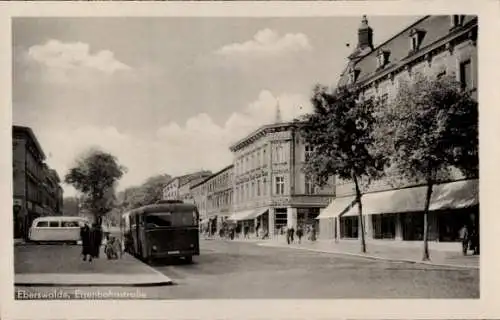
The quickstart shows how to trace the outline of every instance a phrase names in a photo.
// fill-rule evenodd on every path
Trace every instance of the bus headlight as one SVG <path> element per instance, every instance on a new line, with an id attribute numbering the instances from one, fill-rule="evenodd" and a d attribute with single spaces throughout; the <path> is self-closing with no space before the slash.
<path id="1" fill-rule="evenodd" d="M 153 251 L 157 251 L 157 247 L 154 245 L 153 244 L 152 249 Z"/>

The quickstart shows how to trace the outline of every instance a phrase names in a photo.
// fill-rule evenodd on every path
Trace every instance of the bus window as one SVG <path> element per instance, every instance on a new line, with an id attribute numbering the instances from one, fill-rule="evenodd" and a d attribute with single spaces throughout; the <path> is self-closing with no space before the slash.
<path id="1" fill-rule="evenodd" d="M 172 227 L 193 226 L 197 226 L 197 214 L 188 212 L 167 212 L 163 213 L 151 213 L 146 216 L 146 228 L 165 227 Z"/>

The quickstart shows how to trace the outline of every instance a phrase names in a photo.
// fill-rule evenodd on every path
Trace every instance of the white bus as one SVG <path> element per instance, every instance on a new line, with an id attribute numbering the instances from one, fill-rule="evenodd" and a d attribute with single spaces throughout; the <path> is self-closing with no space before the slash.
<path id="1" fill-rule="evenodd" d="M 29 240 L 36 242 L 67 242 L 77 244 L 80 239 L 80 227 L 89 222 L 88 220 L 82 217 L 66 216 L 48 216 L 46 217 L 40 217 L 35 219 L 29 231 Z"/>

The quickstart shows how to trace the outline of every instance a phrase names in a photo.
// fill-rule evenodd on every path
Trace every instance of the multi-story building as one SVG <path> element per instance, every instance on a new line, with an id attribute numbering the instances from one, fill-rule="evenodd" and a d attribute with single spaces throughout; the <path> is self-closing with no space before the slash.
<path id="1" fill-rule="evenodd" d="M 231 146 L 234 162 L 233 197 L 232 214 L 228 219 L 239 222 L 250 227 L 251 232 L 258 227 L 269 232 L 273 236 L 288 226 L 296 229 L 297 225 L 314 224 L 321 208 L 325 207 L 334 193 L 333 183 L 319 189 L 302 171 L 303 165 L 308 156 L 309 148 L 300 137 L 298 124 L 289 122 L 282 123 L 277 115 L 276 123 L 263 126 Z"/>
<path id="2" fill-rule="evenodd" d="M 63 194 L 59 178 L 56 172 L 48 167 L 45 163 L 45 155 L 38 141 L 31 128 L 19 126 L 13 126 L 12 132 L 13 142 L 13 195 L 14 205 L 13 209 L 14 237 L 27 237 L 28 228 L 33 220 L 39 216 L 61 214 L 62 210 L 62 200 Z"/>
<path id="3" fill-rule="evenodd" d="M 455 76 L 464 90 L 469 90 L 473 98 L 477 98 L 477 17 L 460 15 L 425 16 L 376 47 L 373 44 L 373 32 L 365 15 L 358 30 L 358 45 L 350 57 L 346 68 L 340 77 L 338 86 L 355 86 L 363 98 L 378 97 L 389 101 L 396 95 L 400 81 L 410 80 L 418 73 L 433 77 L 440 77 L 447 74 Z M 423 236 L 423 211 L 425 199 L 425 187 L 412 185 L 398 178 L 389 176 L 368 186 L 363 191 L 362 197 L 366 235 L 368 239 L 421 240 Z M 429 224 L 429 240 L 448 241 L 457 239 L 459 228 L 466 224 L 478 222 L 478 180 L 465 180 L 457 170 L 450 181 L 435 186 L 430 205 Z M 357 216 L 357 206 L 353 207 L 354 195 L 354 185 L 350 182 L 337 179 L 336 190 L 336 199 L 320 215 L 320 229 L 324 230 L 323 234 L 329 237 L 358 238 L 360 223 Z M 395 187 L 387 182 L 399 181 Z"/>
<path id="4" fill-rule="evenodd" d="M 186 195 L 190 192 L 190 186 L 185 184 L 189 183 L 193 180 L 205 178 L 213 174 L 209 171 L 201 171 L 189 174 L 188 174 L 171 179 L 163 188 L 163 200 L 180 200 L 184 199 L 190 196 Z M 181 192 L 181 187 L 185 186 L 184 187 Z"/>
<path id="5" fill-rule="evenodd" d="M 191 193 L 200 213 L 201 224 L 205 231 L 209 231 L 213 234 L 217 232 L 221 227 L 223 222 L 230 214 L 233 195 L 233 165 L 229 165 L 219 171 L 208 177 L 198 181 L 191 186 Z"/>

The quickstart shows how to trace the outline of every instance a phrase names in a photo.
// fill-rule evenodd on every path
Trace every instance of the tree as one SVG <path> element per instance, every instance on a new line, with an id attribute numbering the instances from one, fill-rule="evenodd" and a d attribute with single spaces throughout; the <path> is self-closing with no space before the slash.
<path id="1" fill-rule="evenodd" d="M 172 179 L 170 175 L 166 174 L 162 174 L 148 178 L 141 186 L 136 186 L 130 187 L 119 193 L 119 202 L 121 203 L 121 207 L 125 210 L 137 208 L 141 206 L 154 203 L 162 199 L 163 193 L 163 187 Z"/>
<path id="2" fill-rule="evenodd" d="M 75 166 L 69 170 L 65 177 L 65 182 L 71 185 L 83 194 L 85 200 L 84 206 L 92 212 L 96 218 L 96 222 L 100 224 L 103 216 L 111 210 L 114 204 L 115 196 L 115 186 L 117 182 L 123 175 L 126 169 L 122 166 L 118 164 L 116 157 L 108 153 L 98 150 L 92 149 L 78 159 Z"/>
<path id="3" fill-rule="evenodd" d="M 366 253 L 365 231 L 362 212 L 361 189 L 361 181 L 364 179 L 368 181 L 379 176 L 382 171 L 384 158 L 380 156 L 374 156 L 370 150 L 373 140 L 371 133 L 374 122 L 373 112 L 377 101 L 369 99 L 365 100 L 359 100 L 356 92 L 352 89 L 342 88 L 332 92 L 326 87 L 318 85 L 314 89 L 311 100 L 313 107 L 313 113 L 307 115 L 299 120 L 300 133 L 306 143 L 312 147 L 312 153 L 304 167 L 304 171 L 317 180 L 318 185 L 322 186 L 326 184 L 330 177 L 337 176 L 342 179 L 353 181 L 355 188 L 361 238 L 361 252 Z"/>
<path id="4" fill-rule="evenodd" d="M 472 99 L 469 93 L 461 89 L 460 85 L 451 76 L 433 79 L 418 74 L 412 82 L 402 82 L 395 99 L 381 108 L 376 113 L 377 125 L 374 131 L 378 151 L 388 155 L 392 167 L 401 175 L 413 180 L 424 181 L 427 187 L 424 214 L 424 235 L 423 260 L 430 260 L 428 245 L 428 213 L 434 184 L 440 180 L 438 176 L 448 173 L 452 167 L 458 168 L 466 177 L 478 177 L 478 103 Z"/>

